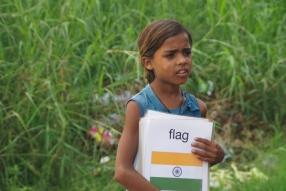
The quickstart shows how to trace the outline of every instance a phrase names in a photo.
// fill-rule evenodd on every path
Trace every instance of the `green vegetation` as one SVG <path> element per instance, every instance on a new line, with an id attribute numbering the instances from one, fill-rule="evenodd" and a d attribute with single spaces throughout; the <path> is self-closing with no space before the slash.
<path id="1" fill-rule="evenodd" d="M 116 145 L 111 148 L 102 147 L 85 135 L 92 125 L 100 125 L 112 131 L 115 136 L 119 137 L 124 124 L 124 102 L 114 101 L 113 97 L 129 90 L 133 94 L 144 86 L 143 71 L 137 59 L 136 38 L 140 31 L 151 21 L 162 18 L 175 19 L 181 22 L 190 29 L 194 37 L 193 52 L 193 71 L 184 89 L 205 100 L 209 108 L 208 117 L 216 121 L 216 140 L 229 150 L 229 161 L 212 169 L 214 173 L 227 172 L 228 178 L 212 190 L 241 190 L 285 190 L 285 164 L 286 94 L 286 0 L 210 1 L 172 0 L 153 1 L 121 0 L 31 0 L 27 1 L 15 0 L 0 0 L 0 162 L 0 190 L 6 191 L 59 190 L 97 190 L 116 191 L 124 190 L 113 179 Z M 268 180 L 251 176 L 240 180 L 231 166 L 234 162 L 239 171 L 249 172 L 254 166 L 267 176 Z M 107 117 L 114 113 L 121 115 L 120 120 L 113 122 Z M 208 85 L 208 81 L 213 82 L 213 90 L 207 95 L 208 89 L 201 86 Z M 111 158 L 110 162 L 100 164 L 100 158 L 107 155 Z M 106 105 L 98 99 L 105 95 L 110 95 Z"/>

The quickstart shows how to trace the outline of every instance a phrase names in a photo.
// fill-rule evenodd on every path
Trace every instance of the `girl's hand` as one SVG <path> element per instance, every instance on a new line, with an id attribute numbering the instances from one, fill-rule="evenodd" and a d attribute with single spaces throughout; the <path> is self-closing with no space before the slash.
<path id="1" fill-rule="evenodd" d="M 224 151 L 219 144 L 216 143 L 203 138 L 198 138 L 198 137 L 194 139 L 197 142 L 193 142 L 191 145 L 200 149 L 205 150 L 203 151 L 194 149 L 193 148 L 192 153 L 198 156 L 196 157 L 202 160 L 202 161 L 209 162 L 212 164 L 210 165 L 214 165 L 218 163 L 222 162 L 223 159 L 225 154 Z"/>

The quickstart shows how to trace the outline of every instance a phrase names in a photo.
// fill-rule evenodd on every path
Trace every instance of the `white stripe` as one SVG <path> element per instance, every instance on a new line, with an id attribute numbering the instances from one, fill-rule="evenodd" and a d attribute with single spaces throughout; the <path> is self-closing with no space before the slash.
<path id="1" fill-rule="evenodd" d="M 202 167 L 192 166 L 178 166 L 181 168 L 182 172 L 182 173 L 179 177 L 175 177 L 173 174 L 173 169 L 177 166 L 169 165 L 151 165 L 151 170 L 150 177 L 159 177 L 174 178 L 178 178 L 197 179 L 202 179 L 203 175 L 203 169 Z"/>

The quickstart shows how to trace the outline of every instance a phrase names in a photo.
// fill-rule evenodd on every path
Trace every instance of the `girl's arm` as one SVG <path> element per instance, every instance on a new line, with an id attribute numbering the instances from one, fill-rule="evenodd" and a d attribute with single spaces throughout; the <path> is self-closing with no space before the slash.
<path id="1" fill-rule="evenodd" d="M 115 168 L 115 174 L 114 178 L 124 187 L 130 191 L 160 191 L 148 181 L 140 174 L 137 172 L 133 166 L 133 164 L 137 151 L 138 147 L 139 125 L 140 115 L 140 111 L 138 106 L 135 101 L 130 101 L 127 105 L 126 109 L 125 126 L 120 139 L 117 152 Z"/>
<path id="2" fill-rule="evenodd" d="M 208 139 L 201 138 L 197 137 L 199 138 L 195 138 L 195 142 L 192 143 L 192 146 L 199 148 L 204 150 L 205 151 L 193 150 L 192 149 L 192 153 L 196 154 L 198 158 L 204 161 L 209 162 L 210 162 L 211 166 L 212 166 L 218 163 L 222 162 L 223 159 L 225 154 L 223 149 L 222 149 L 220 145 L 212 141 L 206 140 Z M 197 99 L 200 108 L 201 114 L 201 115 L 204 119 L 206 116 L 207 111 L 207 107 L 205 103 L 199 99 Z"/>

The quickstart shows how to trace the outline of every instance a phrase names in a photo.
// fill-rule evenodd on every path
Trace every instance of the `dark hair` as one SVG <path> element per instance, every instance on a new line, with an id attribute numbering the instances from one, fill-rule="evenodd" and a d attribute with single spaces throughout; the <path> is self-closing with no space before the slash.
<path id="1" fill-rule="evenodd" d="M 186 28 L 180 23 L 176 21 L 172 20 L 158 20 L 153 22 L 146 26 L 140 34 L 137 43 L 139 51 L 141 61 L 142 63 L 142 57 L 145 56 L 151 59 L 152 59 L 155 53 L 160 47 L 167 38 L 174 36 L 181 33 L 186 33 L 188 36 L 190 45 L 192 45 L 192 38 L 190 33 L 187 28 Z M 147 82 L 147 83 L 151 83 L 155 79 L 155 75 L 153 70 L 149 70 L 144 67 L 144 71 Z"/>

